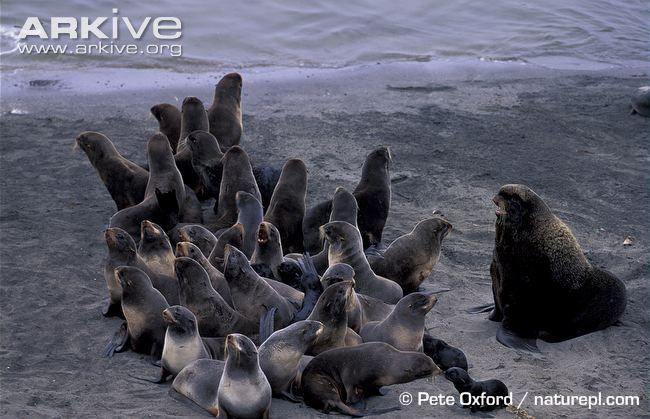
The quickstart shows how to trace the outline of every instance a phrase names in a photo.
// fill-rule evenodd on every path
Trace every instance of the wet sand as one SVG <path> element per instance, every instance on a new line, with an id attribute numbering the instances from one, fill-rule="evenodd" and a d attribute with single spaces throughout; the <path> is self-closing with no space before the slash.
<path id="1" fill-rule="evenodd" d="M 434 210 L 440 210 L 455 227 L 444 243 L 440 261 L 423 289 L 449 288 L 426 319 L 429 333 L 465 350 L 474 379 L 498 378 L 507 384 L 517 403 L 529 392 L 521 407 L 536 417 L 636 417 L 648 414 L 648 311 L 649 221 L 648 119 L 629 115 L 629 97 L 638 86 L 649 84 L 643 72 L 563 72 L 537 69 L 438 71 L 417 66 L 372 66 L 346 70 L 244 72 L 245 147 L 255 160 L 280 164 L 291 156 L 304 159 L 309 169 L 308 206 L 330 196 L 337 186 L 355 187 L 365 155 L 377 145 L 390 145 L 393 155 L 393 201 L 385 233 L 387 241 L 405 233 Z M 158 370 L 142 355 L 127 352 L 106 360 L 99 355 L 121 320 L 102 318 L 99 308 L 107 294 L 100 268 L 106 253 L 102 232 L 116 207 L 83 153 L 71 150 L 77 133 L 89 129 L 107 134 L 125 157 L 144 163 L 146 140 L 158 126 L 147 110 L 157 102 L 177 103 L 190 94 L 211 102 L 211 86 L 220 75 L 158 75 L 154 78 L 120 81 L 119 74 L 99 83 L 91 72 L 80 72 L 77 78 L 41 77 L 59 82 L 31 85 L 28 79 L 3 87 L 0 152 L 0 276 L 0 414 L 7 417 L 46 416 L 194 416 L 198 413 L 166 395 L 168 386 L 139 382 L 127 374 L 154 377 Z M 524 183 L 533 188 L 572 229 L 593 265 L 609 269 L 625 282 L 630 297 L 621 325 L 559 344 L 540 343 L 541 355 L 521 354 L 499 345 L 494 338 L 497 325 L 481 315 L 466 314 L 465 309 L 491 301 L 489 269 L 494 237 L 494 208 L 490 198 L 504 183 Z M 599 394 L 640 396 L 640 407 L 536 406 L 532 397 L 556 394 L 589 396 Z M 440 376 L 391 387 L 388 395 L 368 400 L 369 410 L 398 406 L 398 395 L 404 391 L 458 396 L 450 383 Z M 417 406 L 416 402 L 384 417 L 465 417 L 470 413 L 458 407 Z M 273 399 L 272 415 L 276 417 L 323 416 L 310 408 Z M 632 246 L 622 245 L 627 235 L 633 238 Z M 496 417 L 509 417 L 514 414 L 501 410 Z"/>

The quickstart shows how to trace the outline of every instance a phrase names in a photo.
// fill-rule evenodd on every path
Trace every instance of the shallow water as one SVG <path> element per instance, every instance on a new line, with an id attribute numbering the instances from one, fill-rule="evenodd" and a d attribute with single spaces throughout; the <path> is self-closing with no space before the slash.
<path id="1" fill-rule="evenodd" d="M 379 62 L 404 61 L 448 61 L 461 60 L 508 61 L 567 69 L 583 68 L 588 69 L 639 66 L 648 62 L 650 2 L 635 0 L 546 0 L 542 2 L 503 0 L 445 0 L 434 2 L 422 0 L 393 1 L 362 0 L 336 1 L 260 0 L 224 2 L 162 0 L 154 3 L 129 0 L 120 2 L 52 1 L 40 0 L 28 1 L 3 1 L 0 34 L 3 67 L 5 71 L 40 68 L 75 69 L 86 67 L 160 68 L 183 72 L 193 69 L 215 69 L 277 66 L 294 67 L 339 67 Z M 128 56 L 121 54 L 84 55 L 22 54 L 16 49 L 18 31 L 28 16 L 37 16 L 47 23 L 50 16 L 113 17 L 113 7 L 119 7 L 118 15 L 139 22 L 146 16 L 176 16 L 182 20 L 182 57 L 151 54 Z M 130 42 L 122 37 L 113 43 Z"/>

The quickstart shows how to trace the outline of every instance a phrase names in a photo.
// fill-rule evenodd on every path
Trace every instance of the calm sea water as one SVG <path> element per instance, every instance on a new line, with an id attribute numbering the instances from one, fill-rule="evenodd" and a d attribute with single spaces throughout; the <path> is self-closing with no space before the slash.
<path id="1" fill-rule="evenodd" d="M 20 69 L 76 69 L 88 67 L 161 68 L 175 71 L 276 66 L 293 67 L 341 67 L 375 62 L 468 60 L 509 61 L 559 68 L 598 68 L 640 66 L 648 63 L 650 36 L 650 2 L 635 0 L 545 0 L 538 1 L 488 0 L 348 0 L 344 1 L 326 0 L 155 1 L 97 1 L 3 0 L 1 8 L 1 64 L 5 72 Z M 113 7 L 119 8 L 119 14 L 139 22 L 146 16 L 177 16 L 183 21 L 182 57 L 150 55 L 132 56 L 109 54 L 88 56 L 70 55 L 24 55 L 16 51 L 18 29 L 28 16 L 37 16 L 48 22 L 50 16 L 112 16 Z"/>

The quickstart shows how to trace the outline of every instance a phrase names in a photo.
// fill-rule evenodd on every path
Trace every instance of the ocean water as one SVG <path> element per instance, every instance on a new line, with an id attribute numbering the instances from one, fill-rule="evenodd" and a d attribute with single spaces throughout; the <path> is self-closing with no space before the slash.
<path id="1" fill-rule="evenodd" d="M 0 65 L 4 73 L 26 70 L 46 71 L 50 69 L 78 71 L 84 68 L 154 68 L 180 72 L 261 67 L 298 67 L 331 68 L 400 61 L 502 61 L 564 69 L 593 69 L 641 66 L 648 64 L 650 37 L 650 2 L 646 0 L 553 0 L 531 1 L 499 0 L 402 0 L 324 0 L 170 1 L 144 2 L 135 0 L 113 1 L 92 1 L 3 0 L 0 11 Z M 173 57 L 166 53 L 126 55 L 117 53 L 81 55 L 73 54 L 24 54 L 19 51 L 17 34 L 28 16 L 39 16 L 47 29 L 50 16 L 127 17 L 139 24 L 146 16 L 174 16 L 182 20 L 182 38 L 173 42 L 182 46 L 182 56 Z M 82 41 L 58 39 L 44 42 L 51 44 L 74 44 Z M 113 44 L 135 42 L 121 35 Z M 135 43 L 139 45 L 155 41 L 148 36 Z M 45 43 L 29 40 L 27 44 Z"/>

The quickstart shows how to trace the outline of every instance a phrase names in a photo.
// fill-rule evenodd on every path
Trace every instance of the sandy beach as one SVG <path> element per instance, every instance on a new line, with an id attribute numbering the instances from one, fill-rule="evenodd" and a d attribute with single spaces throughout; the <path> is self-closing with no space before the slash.
<path id="1" fill-rule="evenodd" d="M 441 259 L 423 288 L 429 290 L 448 288 L 427 318 L 428 332 L 465 351 L 474 379 L 501 379 L 513 393 L 517 403 L 528 393 L 520 408 L 536 417 L 637 417 L 650 415 L 648 396 L 649 293 L 649 119 L 629 115 L 629 98 L 636 88 L 649 83 L 644 71 L 608 72 L 565 71 L 494 65 L 466 69 L 433 67 L 418 63 L 327 70 L 268 70 L 244 73 L 244 146 L 254 160 L 281 165 L 287 158 L 302 157 L 309 170 L 308 207 L 330 196 L 337 186 L 355 187 L 365 155 L 379 144 L 392 147 L 393 202 L 384 235 L 387 242 L 406 232 L 437 209 L 455 226 L 444 242 Z M 129 352 L 102 359 L 101 351 L 121 321 L 102 317 L 100 307 L 107 294 L 101 268 L 106 251 L 102 233 L 116 207 L 84 154 L 72 149 L 75 136 L 85 130 L 100 131 L 112 139 L 123 156 L 144 163 L 146 139 L 158 128 L 148 109 L 158 102 L 178 103 L 191 94 L 210 103 L 213 83 L 224 73 L 179 75 L 151 72 L 150 77 L 121 78 L 119 71 L 103 80 L 81 71 L 75 77 L 27 75 L 11 85 L 3 83 L 0 153 L 0 275 L 0 415 L 7 417 L 137 416 L 195 416 L 199 413 L 167 396 L 168 386 L 140 382 L 127 374 L 152 377 L 158 372 L 144 356 Z M 570 226 L 593 265 L 606 268 L 625 281 L 630 301 L 620 325 L 558 344 L 539 343 L 541 355 L 522 354 L 501 346 L 494 338 L 497 324 L 464 310 L 491 301 L 489 266 L 494 241 L 494 193 L 505 183 L 527 183 Z M 369 410 L 399 406 L 398 397 L 404 391 L 458 396 L 451 383 L 440 376 L 390 387 L 388 395 L 368 400 Z M 539 406 L 533 396 L 600 394 L 639 396 L 640 406 Z M 382 417 L 466 417 L 471 414 L 458 406 L 438 407 L 413 404 Z M 273 417 L 314 417 L 323 415 L 306 406 L 273 399 Z M 501 409 L 495 417 L 513 417 L 513 413 Z M 633 245 L 622 245 L 628 235 Z"/>

